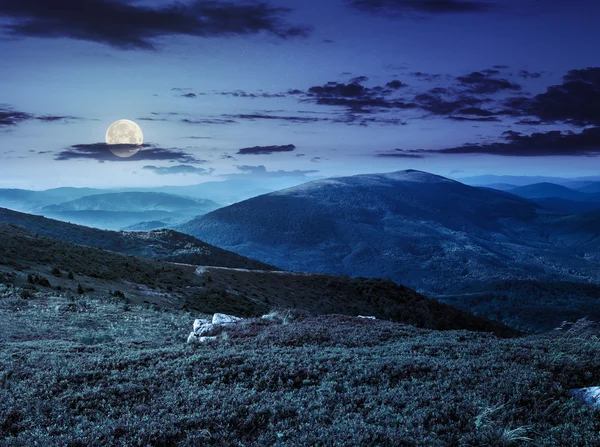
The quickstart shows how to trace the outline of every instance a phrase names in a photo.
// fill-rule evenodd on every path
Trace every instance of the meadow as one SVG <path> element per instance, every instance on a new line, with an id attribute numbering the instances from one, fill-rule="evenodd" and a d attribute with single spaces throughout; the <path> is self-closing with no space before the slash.
<path id="1" fill-rule="evenodd" d="M 32 290 L 22 298 L 21 288 L 0 284 L 0 445 L 5 446 L 239 446 L 514 446 L 599 446 L 599 414 L 570 397 L 568 389 L 600 384 L 600 344 L 595 326 L 582 321 L 548 333 L 512 338 L 498 338 L 494 334 L 461 330 L 437 331 L 399 323 L 337 315 L 312 316 L 297 310 L 276 310 L 269 319 L 251 318 L 225 331 L 215 342 L 192 346 L 184 343 L 195 319 L 206 315 L 150 305 L 130 304 L 121 297 Z"/>

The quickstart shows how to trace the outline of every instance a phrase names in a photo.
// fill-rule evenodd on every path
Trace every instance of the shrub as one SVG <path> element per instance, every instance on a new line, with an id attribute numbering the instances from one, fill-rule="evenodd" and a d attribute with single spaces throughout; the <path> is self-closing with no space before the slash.
<path id="1" fill-rule="evenodd" d="M 53 267 L 51 272 L 53 276 L 58 277 L 62 277 L 62 273 L 60 269 L 56 267 Z"/>

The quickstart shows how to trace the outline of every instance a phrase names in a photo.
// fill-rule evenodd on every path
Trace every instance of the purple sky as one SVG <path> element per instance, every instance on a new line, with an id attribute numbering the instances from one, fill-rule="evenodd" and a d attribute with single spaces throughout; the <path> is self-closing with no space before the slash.
<path id="1" fill-rule="evenodd" d="M 42 189 L 60 186 L 151 186 L 201 183 L 243 174 L 294 171 L 309 178 L 414 168 L 453 177 L 487 174 L 584 176 L 598 174 L 600 149 L 600 63 L 598 55 L 600 3 L 594 0 L 471 0 L 275 0 L 267 2 L 186 1 L 175 4 L 169 1 L 33 0 L 0 0 L 0 53 L 2 60 L 0 91 L 0 187 Z M 131 159 L 114 158 L 103 143 L 107 126 L 119 119 L 133 119 L 143 128 L 146 146 Z"/>

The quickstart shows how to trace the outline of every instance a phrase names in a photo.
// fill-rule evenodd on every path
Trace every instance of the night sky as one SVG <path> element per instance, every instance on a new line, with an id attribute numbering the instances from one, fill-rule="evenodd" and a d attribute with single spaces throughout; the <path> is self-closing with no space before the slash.
<path id="1" fill-rule="evenodd" d="M 600 147 L 600 26 L 600 3 L 596 0 L 274 0 L 267 2 L 200 1 L 0 0 L 0 187 L 42 189 L 64 186 L 100 187 L 182 185 L 242 176 L 304 176 L 308 179 L 413 168 L 455 178 L 485 174 L 586 176 L 598 174 Z M 136 121 L 144 131 L 145 145 L 134 157 L 119 160 L 103 143 L 107 127 L 119 118 Z"/>

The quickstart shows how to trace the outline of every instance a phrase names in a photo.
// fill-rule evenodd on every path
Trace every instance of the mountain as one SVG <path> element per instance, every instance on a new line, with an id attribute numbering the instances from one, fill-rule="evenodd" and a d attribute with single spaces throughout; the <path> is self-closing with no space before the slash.
<path id="1" fill-rule="evenodd" d="M 64 187 L 62 188 L 57 188 L 44 191 L 35 191 L 19 189 L 0 189 L 0 207 L 4 207 L 21 211 L 32 211 L 44 206 L 75 199 L 106 191 L 89 188 L 70 188 Z"/>
<path id="2" fill-rule="evenodd" d="M 162 307 L 181 308 L 207 313 L 224 312 L 244 316 L 259 316 L 273 307 L 295 307 L 311 314 L 333 313 L 351 315 L 366 314 L 389 320 L 403 322 L 426 328 L 444 330 L 462 329 L 493 332 L 501 336 L 518 336 L 518 331 L 427 298 L 412 290 L 389 281 L 379 280 L 355 279 L 325 275 L 297 275 L 287 272 L 264 271 L 224 268 L 206 268 L 126 255 L 105 250 L 60 241 L 35 234 L 23 228 L 0 223 L 0 282 L 5 282 L 8 277 L 13 285 L 35 284 L 44 289 L 75 292 L 78 288 L 99 298 L 115 297 L 128 298 L 133 304 L 156 304 Z M 179 237 L 171 232 L 170 236 Z"/>
<path id="3" fill-rule="evenodd" d="M 537 183 L 532 185 L 523 186 L 508 190 L 506 192 L 530 199 L 549 198 L 557 198 L 575 201 L 590 202 L 600 202 L 600 195 L 590 194 L 569 188 L 565 186 L 552 183 Z"/>
<path id="4" fill-rule="evenodd" d="M 586 184 L 576 188 L 579 191 L 585 193 L 596 194 L 600 193 L 600 182 L 587 182 Z"/>
<path id="5" fill-rule="evenodd" d="M 150 231 L 156 229 L 168 228 L 169 224 L 161 221 L 148 221 L 146 222 L 140 222 L 131 226 L 123 228 L 124 231 Z"/>
<path id="6" fill-rule="evenodd" d="M 46 217 L 104 229 L 122 229 L 142 222 L 153 221 L 162 221 L 171 225 L 184 222 L 196 216 L 216 209 L 220 206 L 211 200 L 190 198 L 165 193 L 137 192 L 107 193 L 81 197 L 77 199 L 61 203 L 44 206 L 38 212 Z"/>
<path id="7" fill-rule="evenodd" d="M 461 182 L 461 183 L 473 186 L 487 186 L 491 184 L 509 184 L 517 186 L 525 186 L 538 183 L 551 183 L 560 184 L 578 179 L 575 179 L 559 177 L 539 176 L 521 176 L 499 175 L 482 175 L 478 176 L 456 178 L 456 180 Z"/>
<path id="8" fill-rule="evenodd" d="M 102 230 L 60 221 L 0 208 L 0 223 L 10 224 L 24 228 L 30 232 L 55 239 L 59 241 L 100 248 L 125 254 L 197 265 L 202 265 L 271 270 L 277 270 L 277 268 L 266 264 L 211 245 L 188 235 L 169 230 L 156 230 L 147 232 L 137 231 L 116 231 Z"/>
<path id="9" fill-rule="evenodd" d="M 506 191 L 512 189 L 517 188 L 517 186 L 513 184 L 503 183 L 493 183 L 489 184 L 482 185 L 480 186 L 485 187 L 502 191 Z"/>
<path id="10" fill-rule="evenodd" d="M 211 200 L 203 199 L 196 199 L 164 193 L 150 192 L 121 192 L 119 193 L 109 193 L 86 196 L 73 200 L 54 205 L 47 206 L 41 209 L 42 212 L 83 211 L 139 212 L 154 211 L 176 212 L 193 215 L 199 215 L 216 209 L 220 206 Z"/>
<path id="11" fill-rule="evenodd" d="M 439 176 L 411 170 L 384 174 L 362 175 L 316 181 L 254 198 L 208 213 L 178 227 L 180 231 L 196 236 L 213 244 L 290 270 L 372 277 L 387 277 L 431 296 L 460 294 L 466 289 L 484 291 L 491 281 L 523 280 L 591 282 L 600 280 L 596 255 L 594 216 L 583 215 L 574 220 L 543 208 L 530 201 L 505 192 L 468 186 Z"/>
<path id="12" fill-rule="evenodd" d="M 542 208 L 564 214 L 574 214 L 591 212 L 600 209 L 600 202 L 591 202 L 575 200 L 571 200 L 553 197 L 548 197 L 542 198 L 533 199 L 531 200 Z"/>

